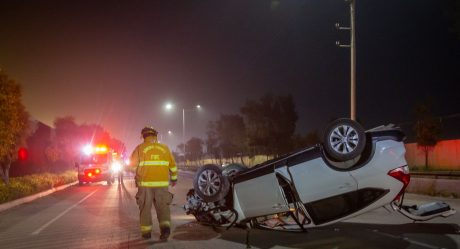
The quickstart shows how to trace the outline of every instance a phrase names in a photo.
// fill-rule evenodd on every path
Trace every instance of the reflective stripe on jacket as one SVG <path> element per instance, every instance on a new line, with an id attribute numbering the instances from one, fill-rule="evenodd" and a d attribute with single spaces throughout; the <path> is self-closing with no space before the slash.
<path id="1" fill-rule="evenodd" d="M 166 145 L 158 143 L 155 137 L 151 136 L 145 138 L 143 143 L 137 146 L 131 155 L 130 161 L 132 167 L 137 167 L 136 172 L 136 178 L 138 186 L 149 187 L 167 187 L 170 180 L 175 181 L 177 180 L 177 167 L 174 158 L 169 149 Z"/>

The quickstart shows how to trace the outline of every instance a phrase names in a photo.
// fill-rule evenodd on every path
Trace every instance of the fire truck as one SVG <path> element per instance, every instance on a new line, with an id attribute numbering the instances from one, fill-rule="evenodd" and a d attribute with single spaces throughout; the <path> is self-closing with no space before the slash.
<path id="1" fill-rule="evenodd" d="M 78 172 L 78 180 L 80 186 L 86 183 L 98 182 L 102 181 L 106 181 L 108 186 L 109 185 L 113 184 L 117 175 L 121 173 L 122 167 L 120 160 L 116 160 L 116 153 L 110 148 L 106 145 L 98 145 L 94 146 L 88 145 L 83 148 L 80 158 L 79 162 L 75 163 L 75 167 L 77 168 Z"/>

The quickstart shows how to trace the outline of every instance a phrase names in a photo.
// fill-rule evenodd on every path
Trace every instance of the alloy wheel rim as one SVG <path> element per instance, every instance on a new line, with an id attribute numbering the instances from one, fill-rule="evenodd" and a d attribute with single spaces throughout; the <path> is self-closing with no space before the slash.
<path id="1" fill-rule="evenodd" d="M 220 190 L 221 186 L 221 180 L 219 176 L 219 174 L 212 170 L 205 170 L 199 175 L 198 180 L 198 187 L 201 192 L 205 195 L 208 196 L 212 196 L 216 194 Z"/>
<path id="2" fill-rule="evenodd" d="M 338 153 L 343 154 L 348 154 L 354 151 L 358 145 L 359 141 L 359 139 L 358 132 L 352 127 L 348 125 L 343 125 L 336 127 L 331 133 L 331 134 L 329 138 L 329 142 L 333 150 Z"/>

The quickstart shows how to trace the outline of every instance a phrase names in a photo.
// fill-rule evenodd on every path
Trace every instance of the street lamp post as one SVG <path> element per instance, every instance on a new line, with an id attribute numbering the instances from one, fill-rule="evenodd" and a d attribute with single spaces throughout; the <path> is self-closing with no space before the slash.
<path id="1" fill-rule="evenodd" d="M 173 134 L 174 133 L 170 130 L 169 130 L 165 133 L 166 135 L 164 136 L 162 132 L 159 132 L 158 134 L 159 138 L 159 142 L 164 143 L 162 144 L 167 144 L 169 148 L 170 144 L 170 138 L 167 137 L 171 137 Z"/>
<path id="2" fill-rule="evenodd" d="M 182 132 L 182 136 L 184 155 L 184 159 L 186 154 L 186 150 L 185 133 L 185 111 L 186 111 L 184 107 L 182 110 L 183 127 L 181 128 L 183 128 Z M 196 104 L 195 109 L 190 109 L 189 111 L 197 110 L 201 109 L 201 105 L 197 105 Z"/>
<path id="3" fill-rule="evenodd" d="M 188 111 L 198 110 L 201 109 L 201 105 L 197 105 L 196 104 L 195 109 L 191 109 L 187 110 L 184 108 L 182 108 L 182 139 L 184 156 L 184 160 L 185 160 L 186 150 L 185 133 L 186 122 L 185 121 L 185 112 Z M 174 105 L 170 103 L 167 103 L 165 106 L 166 109 L 169 110 L 173 109 L 174 107 Z"/>
<path id="4" fill-rule="evenodd" d="M 184 158 L 184 162 L 185 160 L 186 151 L 185 136 L 185 110 L 183 107 L 182 112 L 182 122 L 183 120 L 182 124 L 183 128 L 182 126 L 182 138 L 183 146 Z"/>
<path id="5" fill-rule="evenodd" d="M 352 120 L 356 120 L 356 53 L 355 30 L 355 0 L 345 0 L 349 2 L 350 12 L 350 27 L 341 27 L 339 23 L 335 23 L 335 27 L 340 30 L 350 30 L 350 45 L 344 45 L 337 41 L 336 40 L 336 45 L 343 48 L 350 48 L 350 106 L 350 117 Z"/>

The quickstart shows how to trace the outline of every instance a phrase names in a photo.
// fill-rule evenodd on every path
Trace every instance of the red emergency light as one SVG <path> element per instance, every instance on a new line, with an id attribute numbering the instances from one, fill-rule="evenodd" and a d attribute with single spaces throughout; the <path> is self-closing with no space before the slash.
<path id="1" fill-rule="evenodd" d="M 28 154 L 27 149 L 26 149 L 22 147 L 18 150 L 18 159 L 21 161 L 26 161 L 28 158 Z"/>
<path id="2" fill-rule="evenodd" d="M 103 154 L 108 152 L 108 147 L 105 145 L 99 145 L 95 146 L 89 145 L 85 145 L 82 150 L 86 155 L 97 154 Z"/>

